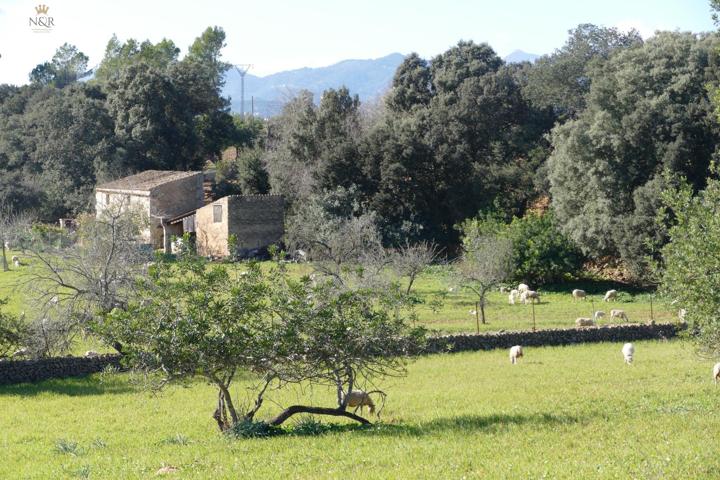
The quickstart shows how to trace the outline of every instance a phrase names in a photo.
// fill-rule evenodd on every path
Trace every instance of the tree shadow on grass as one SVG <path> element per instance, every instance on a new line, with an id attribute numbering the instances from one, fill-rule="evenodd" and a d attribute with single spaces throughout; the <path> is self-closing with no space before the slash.
<path id="1" fill-rule="evenodd" d="M 412 436 L 417 437 L 455 431 L 462 433 L 474 432 L 489 433 L 495 432 L 510 426 L 527 425 L 538 427 L 552 427 L 575 424 L 581 421 L 578 417 L 545 413 L 528 415 L 516 415 L 500 414 L 484 416 L 478 415 L 463 415 L 452 417 L 444 417 L 417 424 L 385 423 L 380 422 L 369 425 L 323 423 L 321 428 L 310 431 L 290 431 L 291 435 L 298 436 L 314 436 L 332 433 L 351 433 L 376 436 Z"/>
<path id="2" fill-rule="evenodd" d="M 96 377 L 71 377 L 69 378 L 48 380 L 35 383 L 26 383 L 11 385 L 4 385 L 0 386 L 0 398 L 11 395 L 28 396 L 32 396 L 47 393 L 52 393 L 60 395 L 71 396 L 105 395 L 120 394 L 136 391 L 136 388 L 125 380 L 111 377 L 102 381 Z"/>

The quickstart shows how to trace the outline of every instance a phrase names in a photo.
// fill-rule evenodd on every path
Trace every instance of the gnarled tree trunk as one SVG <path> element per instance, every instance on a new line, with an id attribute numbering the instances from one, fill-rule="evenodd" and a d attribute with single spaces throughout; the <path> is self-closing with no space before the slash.
<path id="1" fill-rule="evenodd" d="M 304 413 L 316 414 L 320 415 L 339 416 L 346 417 L 356 421 L 362 424 L 371 424 L 371 422 L 364 418 L 352 413 L 339 408 L 335 408 L 315 407 L 299 405 L 293 405 L 286 409 L 268 423 L 271 425 L 277 426 L 283 423 L 295 414 Z"/>

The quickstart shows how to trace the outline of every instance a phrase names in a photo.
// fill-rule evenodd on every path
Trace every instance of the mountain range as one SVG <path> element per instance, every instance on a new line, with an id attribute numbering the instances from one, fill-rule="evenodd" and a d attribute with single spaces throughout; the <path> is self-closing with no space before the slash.
<path id="1" fill-rule="evenodd" d="M 258 116 L 267 118 L 279 114 L 285 102 L 302 89 L 308 90 L 314 94 L 317 103 L 323 91 L 330 88 L 338 88 L 344 85 L 350 90 L 351 94 L 357 94 L 361 101 L 365 102 L 382 96 L 389 87 L 396 69 L 404 59 L 404 54 L 393 53 L 376 59 L 345 60 L 329 66 L 316 68 L 306 68 L 284 71 L 262 77 L 246 73 L 245 78 L 245 113 L 252 112 Z M 239 113 L 241 110 L 241 76 L 237 70 L 231 69 L 226 75 L 223 95 L 231 97 L 231 111 Z M 526 61 L 533 61 L 540 56 L 517 50 L 505 57 L 505 62 L 512 63 Z"/>

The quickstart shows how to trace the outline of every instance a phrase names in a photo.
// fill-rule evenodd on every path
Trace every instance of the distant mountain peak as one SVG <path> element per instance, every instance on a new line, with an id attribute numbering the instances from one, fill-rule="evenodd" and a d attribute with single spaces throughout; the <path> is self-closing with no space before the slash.
<path id="1" fill-rule="evenodd" d="M 534 61 L 538 59 L 541 55 L 525 52 L 521 50 L 516 49 L 504 58 L 506 63 L 520 63 L 526 61 L 533 63 Z"/>
<path id="2" fill-rule="evenodd" d="M 313 68 L 307 67 L 279 72 L 261 77 L 247 74 L 245 78 L 245 112 L 250 112 L 252 108 L 260 116 L 269 117 L 280 113 L 282 106 L 292 93 L 304 89 L 313 93 L 317 102 L 324 90 L 346 86 L 352 94 L 357 94 L 361 101 L 371 100 L 383 94 L 389 87 L 396 70 L 405 57 L 399 53 L 392 53 L 385 56 L 373 59 L 352 59 L 344 60 L 328 66 Z M 223 96 L 231 96 L 231 107 L 233 111 L 240 112 L 240 75 L 231 69 L 226 75 Z"/>

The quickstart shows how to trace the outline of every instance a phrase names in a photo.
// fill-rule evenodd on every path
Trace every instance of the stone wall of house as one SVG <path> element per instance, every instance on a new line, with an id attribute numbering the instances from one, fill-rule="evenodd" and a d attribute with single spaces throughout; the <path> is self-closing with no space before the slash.
<path id="1" fill-rule="evenodd" d="M 596 327 L 539 330 L 535 331 L 515 331 L 474 334 L 460 334 L 432 337 L 428 341 L 426 353 L 456 352 L 465 351 L 488 350 L 500 348 L 509 348 L 515 345 L 530 346 L 551 346 L 601 342 L 623 342 L 641 340 L 647 340 L 668 339 L 676 336 L 684 327 L 674 324 L 622 324 Z"/>
<path id="2" fill-rule="evenodd" d="M 96 216 L 99 218 L 106 209 L 112 205 L 121 205 L 123 209 L 131 209 L 149 217 L 150 209 L 150 198 L 148 194 L 141 192 L 113 193 L 100 190 L 95 193 L 96 198 L 95 202 Z M 154 239 L 154 229 L 159 225 L 159 221 L 155 221 L 156 225 L 152 224 L 141 232 L 141 242 L 146 243 L 153 243 Z"/>
<path id="3" fill-rule="evenodd" d="M 182 178 L 164 183 L 152 188 L 150 193 L 151 201 L 151 215 L 165 217 L 165 218 L 172 217 L 192 211 L 201 207 L 204 205 L 204 193 L 203 189 L 204 175 L 202 172 L 195 172 L 195 174 Z"/>
<path id="4" fill-rule="evenodd" d="M 228 219 L 228 235 L 236 234 L 238 241 L 238 250 L 250 250 L 262 248 L 280 242 L 284 234 L 284 201 L 281 195 L 243 195 L 243 196 L 229 196 Z"/>
<path id="5" fill-rule="evenodd" d="M 229 255 L 228 246 L 228 197 L 224 197 L 205 206 L 197 210 L 195 217 L 196 241 L 196 248 L 199 255 L 204 256 L 223 257 Z M 214 208 L 219 205 L 222 209 L 222 222 L 214 222 Z"/>
<path id="6" fill-rule="evenodd" d="M 95 358 L 73 357 L 60 357 L 32 360 L 13 360 L 0 362 L 0 385 L 5 385 L 29 382 L 36 382 L 55 378 L 78 377 L 100 372 L 109 366 L 120 368 L 120 355 L 103 355 Z"/>

